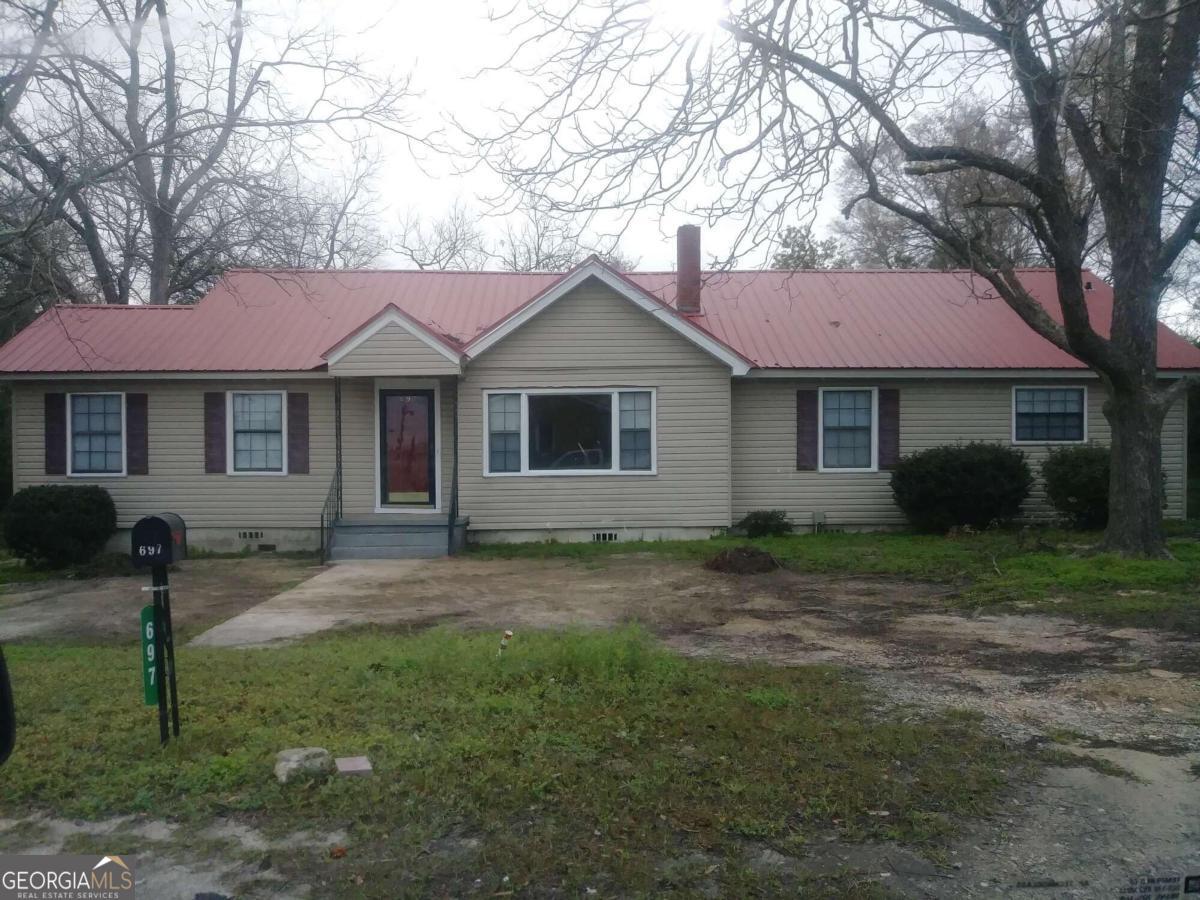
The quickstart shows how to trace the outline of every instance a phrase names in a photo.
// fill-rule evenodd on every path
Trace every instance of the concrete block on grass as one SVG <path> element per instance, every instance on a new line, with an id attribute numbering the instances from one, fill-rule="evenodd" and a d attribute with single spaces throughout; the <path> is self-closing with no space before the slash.
<path id="1" fill-rule="evenodd" d="M 338 775 L 356 776 L 366 776 L 372 773 L 372 766 L 368 758 L 364 756 L 359 756 L 355 757 L 349 757 L 337 758 L 335 762 Z"/>

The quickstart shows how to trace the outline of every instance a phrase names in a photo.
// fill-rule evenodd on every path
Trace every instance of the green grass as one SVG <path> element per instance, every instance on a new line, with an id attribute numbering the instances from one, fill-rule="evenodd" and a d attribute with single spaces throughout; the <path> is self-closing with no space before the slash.
<path id="1" fill-rule="evenodd" d="M 350 828 L 350 853 L 344 863 L 321 861 L 319 878 L 364 877 L 349 896 L 460 895 L 482 876 L 484 897 L 505 889 L 579 896 L 586 886 L 602 895 L 691 896 L 699 880 L 712 879 L 726 897 L 780 891 L 780 874 L 758 871 L 748 861 L 765 847 L 801 856 L 807 844 L 833 834 L 845 840 L 893 840 L 936 846 L 952 832 L 958 816 L 989 812 L 1016 760 L 966 715 L 887 717 L 858 682 L 833 668 L 740 666 L 677 657 L 634 628 L 605 633 L 521 633 L 500 659 L 497 636 L 436 630 L 412 636 L 373 631 L 340 634 L 269 652 L 180 648 L 178 661 L 183 709 L 183 738 L 160 751 L 154 711 L 141 704 L 137 655 L 128 648 L 22 645 L 8 649 L 21 722 L 17 751 L 0 779 L 0 807 L 8 816 L 42 810 L 83 819 L 141 812 L 197 825 L 214 816 L 233 813 L 275 832 L 296 828 Z M 324 746 L 335 755 L 369 755 L 375 776 L 278 785 L 272 774 L 275 753 L 285 747 Z M 448 835 L 480 839 L 479 859 L 470 865 L 430 849 Z M 819 896 L 878 896 L 848 876 L 804 888 Z M 698 854 L 718 860 L 689 874 L 664 876 L 664 865 Z M 300 854 L 274 862 L 285 874 L 313 879 L 312 862 Z"/>
<path id="2" fill-rule="evenodd" d="M 730 546 L 752 543 L 770 552 L 787 568 L 800 572 L 885 575 L 947 582 L 961 588 L 954 603 L 967 607 L 1005 608 L 1020 611 L 1052 612 L 1113 625 L 1161 627 L 1200 635 L 1200 543 L 1193 523 L 1170 524 L 1172 560 L 1133 560 L 1091 552 L 1101 535 L 1053 530 L 1004 530 L 948 537 L 905 533 L 829 533 L 758 539 L 720 538 L 692 541 L 636 542 L 609 544 L 563 544 L 557 543 L 484 545 L 471 552 L 489 558 L 560 558 L 601 561 L 614 555 L 645 552 L 681 560 L 703 560 Z"/>
<path id="3" fill-rule="evenodd" d="M 87 563 L 72 566 L 62 569 L 52 569 L 30 566 L 15 558 L 0 552 L 0 585 L 37 583 L 49 580 L 68 579 L 84 579 L 131 576 L 140 573 L 132 564 L 128 555 L 120 553 L 102 553 Z"/>
<path id="4" fill-rule="evenodd" d="M 102 553 L 86 563 L 55 569 L 30 566 L 0 551 L 0 585 L 35 584 L 46 581 L 63 579 L 76 580 L 134 576 L 144 576 L 147 570 L 135 568 L 126 553 Z M 273 557 L 303 561 L 318 559 L 317 551 L 280 551 L 258 552 L 247 549 L 234 552 L 220 552 L 195 548 L 189 552 L 189 559 L 238 559 L 268 555 Z"/>

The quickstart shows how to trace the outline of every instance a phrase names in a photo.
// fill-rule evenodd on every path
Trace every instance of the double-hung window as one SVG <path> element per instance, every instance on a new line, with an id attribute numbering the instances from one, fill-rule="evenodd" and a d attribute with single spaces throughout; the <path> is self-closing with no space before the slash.
<path id="1" fill-rule="evenodd" d="M 521 471 L 521 449 L 520 445 L 521 423 L 521 395 L 514 393 L 508 394 L 493 394 L 489 399 L 488 418 L 489 440 L 489 471 L 495 473 L 512 473 Z"/>
<path id="2" fill-rule="evenodd" d="M 632 471 L 649 470 L 652 466 L 652 424 L 651 397 L 649 393 L 642 391 L 628 391 L 620 393 L 619 410 L 619 425 L 620 469 Z"/>
<path id="3" fill-rule="evenodd" d="M 286 425 L 284 391 L 263 391 L 259 392 L 230 392 L 229 401 L 231 473 L 266 473 L 285 474 L 284 436 Z"/>
<path id="4" fill-rule="evenodd" d="M 877 468 L 876 401 L 877 391 L 873 388 L 834 389 L 826 388 L 820 390 L 820 468 L 824 471 L 872 471 Z"/>
<path id="5" fill-rule="evenodd" d="M 70 394 L 70 475 L 123 475 L 125 471 L 123 394 L 118 393 Z"/>
<path id="6" fill-rule="evenodd" d="M 1015 387 L 1013 394 L 1013 442 L 1018 443 L 1076 443 L 1086 441 L 1086 389 L 1082 387 Z"/>
<path id="7" fill-rule="evenodd" d="M 655 468 L 654 391 L 645 389 L 556 389 L 488 392 L 485 396 L 487 429 L 484 455 L 485 475 L 592 474 L 653 473 Z"/>

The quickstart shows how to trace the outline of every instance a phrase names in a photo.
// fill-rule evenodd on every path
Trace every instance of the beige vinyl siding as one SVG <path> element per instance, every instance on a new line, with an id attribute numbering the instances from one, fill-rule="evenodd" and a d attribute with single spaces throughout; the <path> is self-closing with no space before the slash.
<path id="1" fill-rule="evenodd" d="M 397 323 L 390 323 L 328 367 L 331 374 L 341 376 L 398 376 L 454 374 L 458 372 L 458 366 Z"/>
<path id="2" fill-rule="evenodd" d="M 898 388 L 900 392 L 900 448 L 903 456 L 932 446 L 971 441 L 990 441 L 1011 445 L 1013 385 L 1086 385 L 1088 439 L 1107 444 L 1110 430 L 1102 412 L 1103 388 L 1094 380 L 1039 382 L 1035 380 L 969 379 L 886 382 L 746 380 L 733 383 L 733 515 L 735 520 L 755 509 L 784 508 L 796 523 L 808 524 L 814 512 L 824 512 L 831 526 L 903 525 L 905 520 L 893 502 L 889 485 L 890 473 L 826 473 L 796 470 L 796 390 L 860 385 Z M 1164 468 L 1167 477 L 1168 517 L 1181 517 L 1184 503 L 1185 419 L 1183 404 L 1176 404 L 1167 417 L 1163 432 Z M 1038 516 L 1050 513 L 1039 484 L 1026 504 L 1027 515 Z M 1036 474 L 1048 450 L 1044 445 L 1022 445 Z"/>
<path id="3" fill-rule="evenodd" d="M 344 514 L 349 517 L 375 514 L 377 506 L 378 490 L 377 471 L 378 467 L 376 417 L 378 413 L 375 400 L 376 382 L 375 378 L 342 378 L 343 464 Z M 452 465 L 452 415 L 454 378 L 435 379 L 379 379 L 379 386 L 388 389 L 399 389 L 407 385 L 415 389 L 429 389 L 435 380 L 440 388 L 441 429 L 437 436 L 438 448 L 441 455 L 441 483 L 437 498 L 439 508 L 447 513 Z"/>
<path id="4" fill-rule="evenodd" d="M 536 530 L 561 528 L 718 527 L 730 524 L 730 377 L 728 368 L 611 290 L 592 281 L 569 294 L 470 363 L 462 382 L 460 432 L 461 510 L 471 518 L 471 528 Z M 649 475 L 525 476 L 485 477 L 483 456 L 484 390 L 548 388 L 656 388 L 657 474 Z"/>
<path id="5" fill-rule="evenodd" d="M 13 384 L 14 488 L 46 483 L 99 484 L 111 494 L 117 506 L 119 527 L 128 527 L 144 515 L 165 511 L 177 512 L 191 528 L 316 528 L 334 469 L 333 391 L 331 379 L 209 381 L 205 380 L 138 380 L 19 382 Z M 309 394 L 309 437 L 310 475 L 205 474 L 204 457 L 204 392 L 232 390 L 284 390 Z M 44 393 L 103 392 L 147 393 L 149 474 L 112 477 L 73 477 L 44 475 Z"/>

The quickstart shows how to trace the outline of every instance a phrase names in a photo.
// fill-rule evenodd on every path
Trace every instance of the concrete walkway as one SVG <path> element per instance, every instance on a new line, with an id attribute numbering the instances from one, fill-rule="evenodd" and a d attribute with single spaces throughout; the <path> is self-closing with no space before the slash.
<path id="1" fill-rule="evenodd" d="M 394 605 L 378 603 L 380 593 L 396 593 L 430 564 L 431 560 L 361 560 L 340 563 L 306 581 L 263 602 L 204 632 L 190 642 L 190 646 L 253 648 L 290 641 L 333 628 L 363 624 L 386 624 L 404 620 L 405 613 Z"/>

